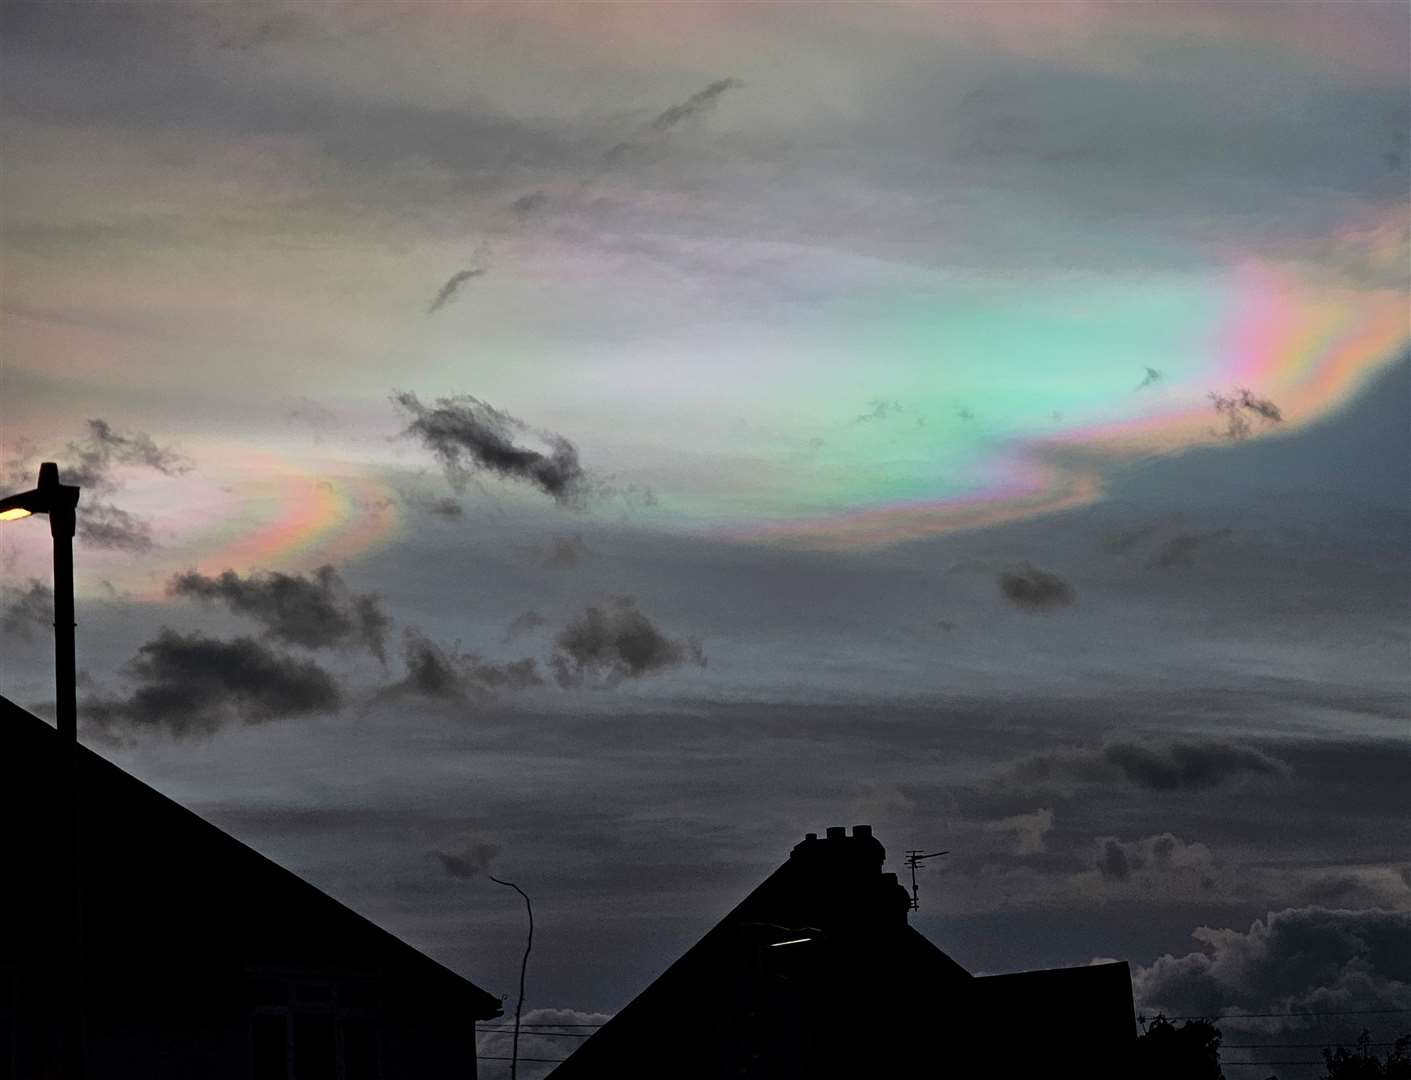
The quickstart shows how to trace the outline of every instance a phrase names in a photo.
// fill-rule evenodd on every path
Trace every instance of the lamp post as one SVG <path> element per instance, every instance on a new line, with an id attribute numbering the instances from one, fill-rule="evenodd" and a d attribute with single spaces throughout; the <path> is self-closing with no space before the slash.
<path id="1" fill-rule="evenodd" d="M 80 492 L 79 487 L 59 484 L 57 463 L 45 462 L 40 467 L 36 489 L 0 499 L 0 521 L 14 520 L 36 514 L 48 514 L 53 542 L 53 585 L 55 612 L 55 665 L 57 726 L 60 736 L 67 742 L 76 741 L 76 680 L 72 541 L 75 534 L 75 514 Z"/>
<path id="2" fill-rule="evenodd" d="M 76 664 L 73 571 L 73 544 L 80 487 L 60 484 L 57 463 L 47 461 L 40 466 L 36 488 L 0 499 L 0 521 L 10 521 L 38 514 L 48 514 L 53 542 L 53 569 L 56 704 L 56 724 L 59 737 L 59 771 L 68 821 L 69 850 L 65 870 L 70 932 L 66 960 L 58 968 L 68 976 L 63 1008 L 63 1075 L 66 1080 L 82 1080 L 84 1063 L 82 960 L 83 921 L 80 843 L 81 819 L 76 704 Z"/>

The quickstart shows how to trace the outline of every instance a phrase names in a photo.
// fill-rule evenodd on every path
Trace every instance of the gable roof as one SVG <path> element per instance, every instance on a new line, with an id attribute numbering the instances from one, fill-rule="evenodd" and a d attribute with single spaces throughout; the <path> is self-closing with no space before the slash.
<path id="1" fill-rule="evenodd" d="M 830 1080 L 875 1075 L 988 1075 L 996 1060 L 1025 1064 L 1023 1074 L 1045 1075 L 1054 1062 L 1082 1063 L 1087 1075 L 1108 1080 L 1127 1076 L 1125 1053 L 1134 1036 L 1130 978 L 1126 963 L 995 976 L 973 976 L 906 922 L 911 900 L 894 875 L 881 873 L 886 852 L 867 826 L 855 826 L 851 836 L 834 827 L 822 841 L 810 833 L 785 862 L 630 1003 L 574 1051 L 554 1072 L 554 1080 L 609 1076 L 625 1080 L 671 1075 L 686 1080 L 716 1080 L 723 1077 L 780 1080 Z M 1016 1039 L 1015 1018 L 1023 1018 L 1024 1038 Z"/>
<path id="2" fill-rule="evenodd" d="M 610 1075 L 621 1077 L 653 1076 L 669 1066 L 680 1076 L 713 1075 L 715 1048 L 687 1063 L 676 1049 L 684 1023 L 705 1036 L 729 1043 L 749 1037 L 738 1032 L 741 973 L 766 964 L 771 976 L 829 999 L 828 1009 L 854 1016 L 878 1008 L 893 990 L 922 985 L 943 993 L 974 982 L 971 974 L 905 922 L 909 899 L 893 874 L 881 874 L 885 852 L 866 826 L 858 826 L 851 837 L 834 828 L 825 841 L 811 836 L 795 847 L 790 857 L 633 1000 L 589 1038 L 554 1073 L 555 1080 Z M 801 1047 L 783 1047 L 771 1068 L 778 1071 Z M 877 973 L 884 973 L 891 986 L 878 987 Z"/>
<path id="3" fill-rule="evenodd" d="M 147 954 L 168 957 L 204 950 L 246 970 L 313 967 L 332 972 L 351 967 L 387 973 L 467 1019 L 489 1019 L 502 1014 L 499 1000 L 325 893 L 85 747 L 76 747 L 81 789 L 86 948 L 121 955 L 127 938 L 141 938 Z M 54 793 L 63 790 L 60 771 L 62 744 L 55 728 L 0 696 L 0 820 L 5 822 L 11 865 L 30 888 L 0 890 L 0 921 L 12 927 L 43 923 L 55 905 L 53 865 L 65 847 Z"/>

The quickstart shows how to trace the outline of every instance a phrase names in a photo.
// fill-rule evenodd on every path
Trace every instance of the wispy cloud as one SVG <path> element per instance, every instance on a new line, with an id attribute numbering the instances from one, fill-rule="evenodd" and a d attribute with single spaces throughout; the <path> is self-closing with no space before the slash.
<path id="1" fill-rule="evenodd" d="M 427 315 L 435 314 L 450 302 L 467 282 L 475 278 L 482 276 L 488 272 L 485 267 L 463 269 L 453 274 L 443 285 L 428 306 Z"/>
<path id="2" fill-rule="evenodd" d="M 1211 541 L 1227 538 L 1233 533 L 1228 527 L 1205 533 L 1182 533 L 1170 538 L 1157 547 L 1148 561 L 1147 566 L 1162 569 L 1166 569 L 1191 563 L 1197 550 Z"/>
<path id="3" fill-rule="evenodd" d="M 872 399 L 869 403 L 869 411 L 858 415 L 854 418 L 854 423 L 868 423 L 873 421 L 884 420 L 892 415 L 902 413 L 904 409 L 901 403 L 895 400 L 879 399 Z"/>
<path id="4" fill-rule="evenodd" d="M 1164 380 L 1164 375 L 1162 371 L 1149 366 L 1147 366 L 1142 380 L 1135 388 L 1136 392 L 1156 386 Z"/>
<path id="5" fill-rule="evenodd" d="M 1104 550 L 1111 554 L 1122 554 L 1144 543 L 1155 536 L 1160 530 L 1159 524 L 1149 523 L 1124 529 L 1107 536 L 1103 543 Z"/>
<path id="6" fill-rule="evenodd" d="M 440 462 L 450 484 L 460 492 L 470 477 L 479 471 L 530 483 L 561 504 L 573 504 L 582 498 L 586 477 L 575 446 L 559 434 L 534 430 L 518 419 L 477 398 L 467 395 L 436 399 L 434 406 L 424 406 L 413 392 L 395 392 L 391 400 L 413 417 L 403 434 L 418 439 Z M 548 448 L 547 453 L 516 444 L 516 438 L 526 434 L 536 435 Z"/>
<path id="7" fill-rule="evenodd" d="M 654 118 L 634 137 L 619 143 L 609 150 L 605 159 L 611 166 L 633 151 L 689 121 L 711 111 L 725 92 L 744 86 L 743 82 L 733 77 L 728 77 L 713 82 L 683 101 L 666 108 Z"/>
<path id="8" fill-rule="evenodd" d="M 438 862 L 447 875 L 462 880 L 469 880 L 477 877 L 486 872 L 494 859 L 501 851 L 500 845 L 490 841 L 478 840 L 465 842 L 452 850 L 434 849 L 430 852 L 431 857 Z"/>
<path id="9" fill-rule="evenodd" d="M 1240 441 L 1249 437 L 1253 431 L 1251 416 L 1269 424 L 1282 423 L 1283 417 L 1281 409 L 1269 399 L 1256 396 L 1247 388 L 1238 388 L 1229 395 L 1213 392 L 1208 396 L 1215 411 L 1225 421 L 1225 428 L 1215 433 L 1232 441 Z"/>
<path id="10" fill-rule="evenodd" d="M 101 417 L 88 420 L 86 436 L 68 442 L 58 457 L 61 481 L 82 488 L 76 518 L 79 541 L 94 547 L 142 553 L 155 545 L 150 526 L 144 520 L 116 506 L 109 497 L 122 487 L 114 472 L 119 465 L 151 469 L 168 476 L 182 475 L 192 467 L 185 457 L 173 449 L 159 445 L 150 435 L 142 432 L 122 433 Z M 13 490 L 34 484 L 36 448 L 24 445 L 14 454 L 5 472 L 6 485 Z"/>
<path id="11" fill-rule="evenodd" d="M 684 101 L 666 109 L 651 121 L 649 128 L 655 131 L 665 131 L 714 107 L 717 100 L 729 90 L 742 87 L 743 83 L 736 78 L 728 77 L 716 81 L 694 94 Z"/>

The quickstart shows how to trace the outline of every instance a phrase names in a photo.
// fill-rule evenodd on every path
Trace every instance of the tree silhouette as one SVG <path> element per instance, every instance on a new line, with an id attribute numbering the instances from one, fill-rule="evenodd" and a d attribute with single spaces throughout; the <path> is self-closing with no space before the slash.
<path id="1" fill-rule="evenodd" d="M 1411 1036 L 1403 1036 L 1396 1040 L 1384 1059 L 1380 1059 L 1373 1053 L 1370 1032 L 1364 1029 L 1352 1051 L 1340 1045 L 1334 1050 L 1323 1049 L 1323 1054 L 1326 1070 L 1325 1080 L 1411 1080 Z"/>
<path id="2" fill-rule="evenodd" d="M 1188 1020 L 1178 1027 L 1159 1014 L 1137 1040 L 1134 1074 L 1148 1080 L 1225 1080 L 1220 1065 L 1219 1050 L 1222 1034 L 1215 1025 L 1205 1020 Z"/>

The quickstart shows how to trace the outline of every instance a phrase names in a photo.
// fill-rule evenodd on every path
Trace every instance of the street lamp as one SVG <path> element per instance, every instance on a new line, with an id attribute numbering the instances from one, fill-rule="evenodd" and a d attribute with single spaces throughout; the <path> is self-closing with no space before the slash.
<path id="1" fill-rule="evenodd" d="M 0 521 L 16 520 L 35 514 L 48 514 L 53 542 L 53 573 L 55 648 L 56 717 L 59 734 L 65 741 L 76 741 L 76 679 L 72 542 L 75 532 L 75 513 L 80 493 L 79 487 L 59 483 L 57 463 L 46 462 L 40 465 L 37 485 L 34 489 L 0 499 Z"/>
<path id="2" fill-rule="evenodd" d="M 66 873 L 69 930 L 68 955 L 58 968 L 70 975 L 65 995 L 65 1029 L 63 1043 L 63 1075 L 66 1080 L 81 1080 L 84 1071 L 83 976 L 83 915 L 81 859 L 81 815 L 76 710 L 76 675 L 73 564 L 73 540 L 80 487 L 60 484 L 57 463 L 47 461 L 40 466 L 36 488 L 0 499 L 0 521 L 11 521 L 37 514 L 48 514 L 53 542 L 53 572 L 56 700 L 56 726 L 60 737 L 59 766 L 66 812 L 69 846 Z"/>

